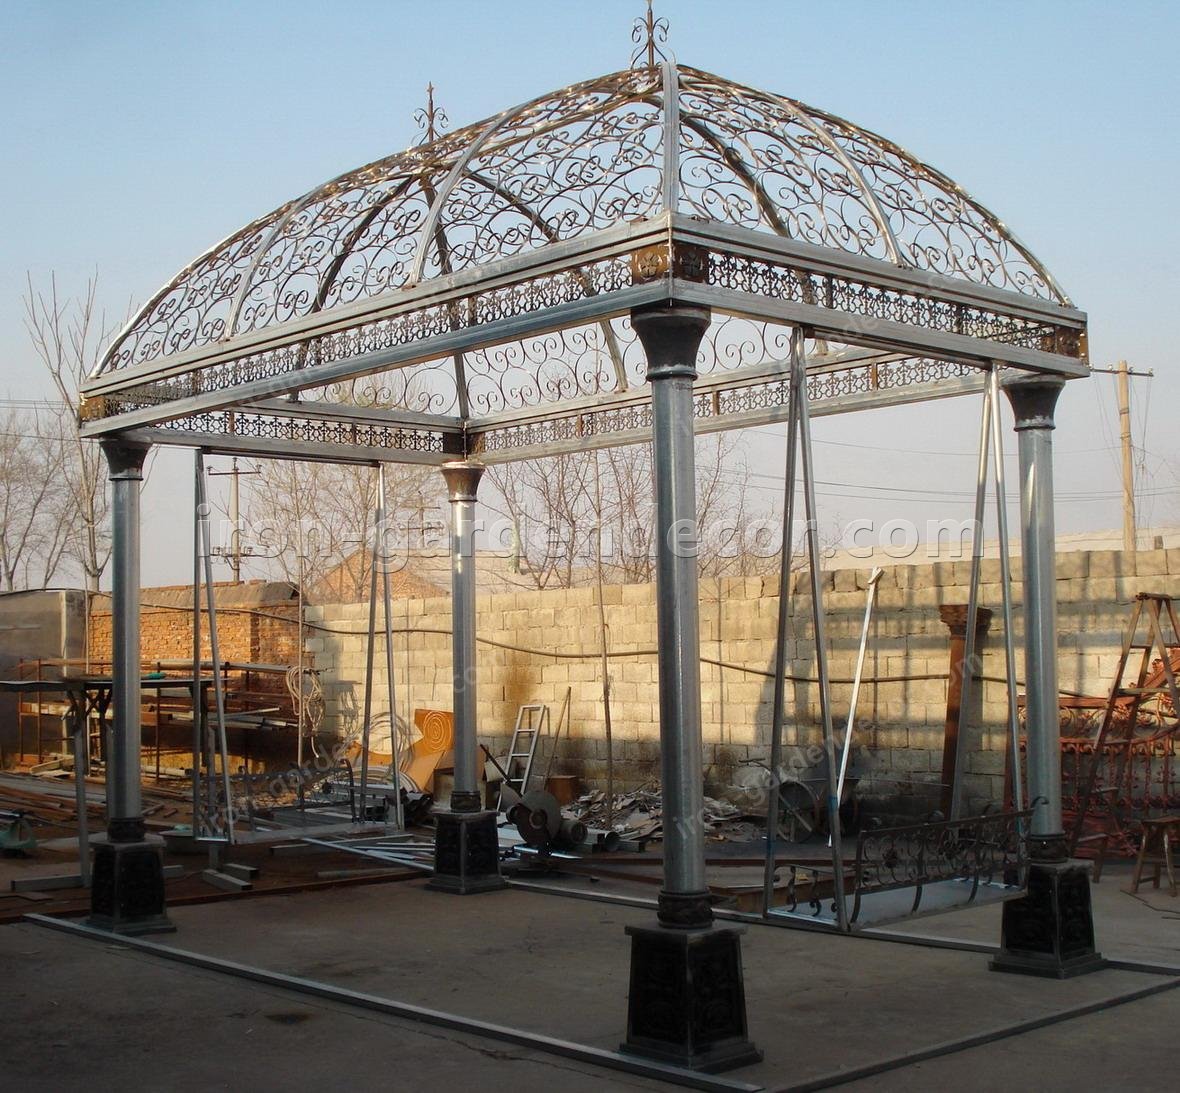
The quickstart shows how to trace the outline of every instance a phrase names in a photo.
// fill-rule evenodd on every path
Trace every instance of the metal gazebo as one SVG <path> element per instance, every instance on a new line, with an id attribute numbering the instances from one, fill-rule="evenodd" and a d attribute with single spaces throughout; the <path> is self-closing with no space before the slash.
<path id="1" fill-rule="evenodd" d="M 161 883 L 154 896 L 139 793 L 138 493 L 144 456 L 154 444 L 271 458 L 438 465 L 446 477 L 452 509 L 456 779 L 448 810 L 440 814 L 435 882 L 459 893 L 499 885 L 495 830 L 476 793 L 474 590 L 469 554 L 476 494 L 484 465 L 651 440 L 657 519 L 659 685 L 666 842 L 658 927 L 633 931 L 630 1048 L 700 1066 L 732 1065 L 749 1058 L 736 931 L 714 927 L 703 872 L 696 559 L 683 546 L 695 525 L 693 434 L 784 421 L 800 412 L 834 414 L 981 392 L 994 373 L 1013 403 L 1019 440 L 1027 698 L 1034 873 L 1027 898 L 1005 906 L 1005 952 L 1013 963 L 1056 974 L 1094 955 L 1063 948 L 1062 915 L 1088 909 L 1088 889 L 1067 861 L 1060 814 L 1051 429 L 1055 402 L 1065 380 L 1086 375 L 1086 320 L 1039 260 L 998 218 L 947 177 L 890 141 L 821 110 L 667 60 L 650 31 L 629 69 L 553 92 L 451 133 L 429 128 L 418 145 L 340 176 L 249 224 L 188 264 L 118 335 L 83 393 L 83 431 L 106 448 L 114 491 L 115 749 L 108 835 L 95 877 L 137 872 L 135 911 L 118 906 L 117 885 L 94 884 L 95 918 L 131 929 L 166 921 Z M 677 1027 L 644 1026 L 653 968 L 671 966 L 684 983 L 702 958 L 734 987 L 727 1012 L 702 1046 Z"/>

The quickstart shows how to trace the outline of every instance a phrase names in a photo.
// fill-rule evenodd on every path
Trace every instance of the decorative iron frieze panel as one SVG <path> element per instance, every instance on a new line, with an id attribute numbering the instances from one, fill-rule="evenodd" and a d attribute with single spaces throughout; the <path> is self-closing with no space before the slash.
<path id="1" fill-rule="evenodd" d="M 263 441 L 271 440 L 330 446 L 441 454 L 444 450 L 444 436 L 439 432 L 359 423 L 328 421 L 285 416 L 274 416 L 234 410 L 212 412 L 163 422 L 158 427 L 164 430 L 207 437 L 211 442 L 219 438 L 239 438 Z"/>
<path id="2" fill-rule="evenodd" d="M 938 333 L 956 334 L 1020 347 L 1078 357 L 1082 354 L 1079 330 L 940 298 L 935 292 L 925 296 L 916 290 L 904 290 L 849 276 L 839 276 L 740 255 L 713 251 L 710 255 L 708 284 L 754 296 L 825 308 L 847 316 L 885 320 Z"/>

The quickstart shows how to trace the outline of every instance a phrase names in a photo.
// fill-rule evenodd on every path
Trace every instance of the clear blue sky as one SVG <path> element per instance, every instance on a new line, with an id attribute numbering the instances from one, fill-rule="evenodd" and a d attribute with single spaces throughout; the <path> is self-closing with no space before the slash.
<path id="1" fill-rule="evenodd" d="M 23 334 L 21 304 L 26 270 L 41 284 L 55 270 L 62 288 L 73 292 L 97 269 L 106 306 L 113 312 L 142 301 L 194 256 L 242 224 L 332 176 L 409 144 L 428 80 L 456 126 L 546 91 L 628 65 L 631 21 L 642 12 L 642 0 L 466 2 L 141 2 L 95 3 L 6 0 L 0 6 L 0 129 L 5 154 L 0 179 L 0 392 L 23 396 L 44 388 Z M 893 139 L 950 175 L 1000 215 L 1039 255 L 1092 320 L 1092 362 L 1103 366 L 1123 356 L 1157 378 L 1135 383 L 1137 442 L 1144 447 L 1144 490 L 1172 492 L 1144 499 L 1144 518 L 1178 523 L 1180 446 L 1171 418 L 1180 394 L 1171 323 L 1180 286 L 1180 229 L 1174 207 L 1180 167 L 1176 41 L 1180 39 L 1180 5 L 1143 2 L 792 2 L 656 0 L 678 60 L 829 109 Z M 970 491 L 977 406 L 939 403 L 924 408 L 817 422 L 822 479 Z M 1060 529 L 1115 527 L 1118 501 L 1085 502 L 1087 490 L 1108 497 L 1118 489 L 1112 379 L 1071 385 L 1058 416 Z M 146 580 L 183 580 L 188 566 L 173 552 L 189 478 L 187 459 L 157 459 L 147 494 Z M 826 499 L 830 518 L 965 515 L 918 503 Z"/>

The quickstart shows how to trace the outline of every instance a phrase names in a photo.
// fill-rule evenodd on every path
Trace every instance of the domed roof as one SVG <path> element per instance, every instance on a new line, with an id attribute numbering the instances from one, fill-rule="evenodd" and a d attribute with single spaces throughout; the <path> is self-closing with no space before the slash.
<path id="1" fill-rule="evenodd" d="M 670 211 L 702 221 L 748 229 L 1066 305 L 1070 303 L 1041 263 L 991 213 L 951 180 L 882 137 L 792 99 L 749 88 L 696 69 L 669 63 L 627 70 L 573 86 L 349 172 L 249 224 L 187 266 L 146 306 L 113 343 L 99 372 L 145 363 L 367 299 Z"/>

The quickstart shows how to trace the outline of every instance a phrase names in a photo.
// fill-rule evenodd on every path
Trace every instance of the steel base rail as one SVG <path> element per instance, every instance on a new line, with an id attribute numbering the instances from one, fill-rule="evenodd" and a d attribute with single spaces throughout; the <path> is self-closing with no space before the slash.
<path id="1" fill-rule="evenodd" d="M 772 1093 L 811 1093 L 886 1073 L 933 1059 L 957 1053 L 1120 1006 L 1180 987 L 1180 978 L 1171 978 L 1165 981 L 1091 1002 L 1066 1008 L 1024 1021 L 997 1027 L 954 1040 L 945 1041 L 888 1058 L 835 1072 L 802 1082 L 776 1088 Z"/>
<path id="2" fill-rule="evenodd" d="M 612 1051 L 395 1000 L 193 952 L 164 946 L 133 937 L 121 936 L 116 939 L 118 945 L 167 960 L 260 983 L 410 1021 L 476 1035 L 606 1068 L 669 1082 L 687 1088 L 726 1093 L 760 1093 L 764 1085 L 713 1076 Z M 33 924 L 111 945 L 112 934 L 74 922 L 31 913 L 24 918 Z"/>
<path id="3" fill-rule="evenodd" d="M 745 912 L 713 907 L 714 918 L 755 926 L 762 926 L 864 940 L 990 955 L 1000 951 L 999 944 L 920 933 L 901 933 L 881 927 L 868 927 L 848 933 L 840 933 L 834 923 L 812 922 L 803 919 L 765 918 L 758 912 Z M 621 894 L 572 890 L 544 882 L 509 879 L 508 887 L 564 898 L 604 903 L 649 910 L 657 905 L 654 899 Z M 1105 959 L 1105 969 L 1136 972 L 1146 974 L 1180 977 L 1180 965 L 1164 964 L 1113 957 Z"/>

